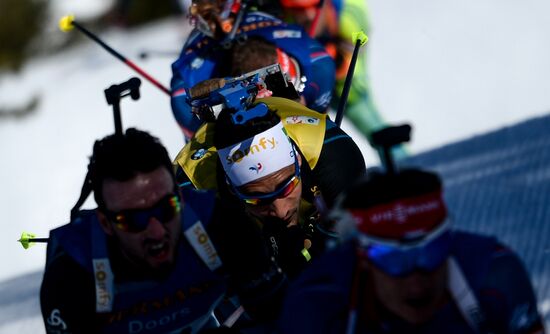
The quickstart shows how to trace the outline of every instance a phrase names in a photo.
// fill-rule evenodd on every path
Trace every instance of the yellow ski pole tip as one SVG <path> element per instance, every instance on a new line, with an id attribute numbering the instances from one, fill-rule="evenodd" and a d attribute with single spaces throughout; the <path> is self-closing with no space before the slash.
<path id="1" fill-rule="evenodd" d="M 75 17 L 73 16 L 75 15 L 69 15 L 62 17 L 59 21 L 59 27 L 61 31 L 66 32 L 71 31 L 74 27 L 73 22 Z"/>
<path id="2" fill-rule="evenodd" d="M 26 232 L 22 232 L 21 237 L 21 238 L 17 241 L 20 242 L 24 249 L 28 249 L 33 243 L 30 242 L 30 239 L 32 239 L 36 237 L 35 234 L 30 233 Z"/>
<path id="3" fill-rule="evenodd" d="M 368 39 L 368 37 L 363 31 L 360 31 L 352 33 L 352 38 L 354 43 L 355 42 L 358 40 L 360 41 L 361 46 L 362 46 L 367 43 Z"/>

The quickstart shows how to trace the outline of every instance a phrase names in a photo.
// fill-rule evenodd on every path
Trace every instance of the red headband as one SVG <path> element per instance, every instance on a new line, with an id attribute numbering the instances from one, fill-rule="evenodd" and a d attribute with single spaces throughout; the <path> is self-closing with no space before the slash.
<path id="1" fill-rule="evenodd" d="M 349 211 L 355 219 L 359 231 L 369 236 L 390 239 L 400 239 L 412 237 L 422 236 L 432 231 L 445 220 L 447 213 L 446 207 L 442 197 L 442 192 L 438 191 L 428 194 L 410 198 L 397 200 L 387 204 L 382 204 L 366 209 L 350 209 Z"/>

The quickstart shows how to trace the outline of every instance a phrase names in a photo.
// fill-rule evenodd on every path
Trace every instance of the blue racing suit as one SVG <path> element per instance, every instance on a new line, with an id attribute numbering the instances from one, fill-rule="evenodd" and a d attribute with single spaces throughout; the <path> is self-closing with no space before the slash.
<path id="1" fill-rule="evenodd" d="M 359 300 L 357 309 L 358 319 L 351 333 L 381 334 L 386 333 L 414 333 L 425 334 L 448 333 L 453 334 L 496 333 L 522 334 L 533 333 L 543 333 L 541 318 L 538 313 L 534 293 L 527 274 L 521 262 L 514 253 L 500 244 L 493 238 L 455 231 L 451 247 L 451 257 L 457 264 L 471 290 L 477 299 L 482 321 L 477 328 L 472 328 L 461 314 L 459 307 L 453 299 L 439 309 L 427 323 L 415 326 L 407 323 L 396 316 L 382 318 L 376 323 L 366 323 L 364 315 L 367 310 Z M 299 333 L 345 333 L 348 326 L 348 318 L 352 281 L 358 260 L 355 243 L 347 242 L 317 259 L 289 289 L 280 321 L 281 331 L 286 334 Z M 366 293 L 357 293 L 361 297 L 370 295 Z"/>
<path id="2" fill-rule="evenodd" d="M 95 210 L 81 211 L 79 216 L 70 223 L 51 231 L 48 247 L 47 263 L 41 290 L 41 307 L 47 333 L 196 333 L 206 326 L 216 326 L 217 322 L 211 314 L 224 295 L 226 287 L 223 279 L 215 270 L 222 262 L 212 257 L 206 261 L 194 244 L 208 245 L 206 232 L 199 235 L 197 231 L 205 231 L 201 222 L 208 223 L 214 197 L 209 193 L 185 196 L 185 205 L 182 216 L 183 235 L 179 245 L 175 265 L 167 276 L 157 277 L 152 273 L 143 273 L 124 266 L 113 245 L 101 228 Z"/>
<path id="3" fill-rule="evenodd" d="M 335 66 L 333 61 L 322 45 L 307 35 L 302 28 L 296 25 L 290 25 L 270 15 L 260 12 L 249 12 L 242 21 L 235 37 L 235 42 L 250 37 L 260 37 L 271 43 L 295 59 L 299 63 L 301 75 L 305 77 L 305 86 L 302 94 L 309 108 L 321 112 L 325 112 L 330 102 L 335 79 Z M 202 123 L 192 112 L 187 100 L 187 94 L 185 90 L 206 79 L 229 76 L 224 72 L 227 68 L 226 61 L 229 55 L 229 50 L 222 47 L 220 41 L 216 41 L 197 30 L 193 30 L 185 44 L 179 58 L 172 65 L 173 76 L 171 82 L 172 95 L 171 104 L 175 118 L 185 134 L 186 138 L 190 138 Z"/>

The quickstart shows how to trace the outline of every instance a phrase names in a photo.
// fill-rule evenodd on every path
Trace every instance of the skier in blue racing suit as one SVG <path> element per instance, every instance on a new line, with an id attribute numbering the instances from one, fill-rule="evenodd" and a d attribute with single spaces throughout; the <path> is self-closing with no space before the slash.
<path id="1" fill-rule="evenodd" d="M 210 193 L 187 190 L 179 191 L 173 174 L 172 163 L 166 150 L 157 139 L 145 132 L 129 128 L 124 135 L 112 135 L 96 142 L 89 169 L 91 183 L 98 206 L 96 210 L 83 210 L 68 224 L 52 230 L 50 235 L 46 268 L 40 292 L 41 308 L 47 333 L 196 333 L 205 328 L 218 327 L 218 321 L 212 315 L 225 293 L 226 286 L 220 249 L 216 249 L 215 234 L 211 234 L 214 224 L 227 223 L 228 210 Z M 246 270 L 261 270 L 249 256 L 237 256 L 248 268 L 236 268 L 242 276 Z M 237 222 L 246 219 L 234 213 L 229 215 Z M 249 244 L 258 238 L 244 236 Z M 253 257 L 261 255 L 256 252 Z"/>
<path id="2" fill-rule="evenodd" d="M 439 176 L 412 168 L 393 175 L 374 173 L 350 189 L 340 202 L 339 208 L 331 215 L 337 222 L 337 229 L 347 240 L 314 262 L 290 288 L 284 306 L 280 323 L 283 333 L 370 333 L 374 334 L 391 333 L 497 333 L 524 334 L 545 333 L 529 278 L 519 258 L 510 250 L 493 238 L 450 229 Z"/>
<path id="3" fill-rule="evenodd" d="M 261 39 L 276 46 L 279 54 L 278 58 L 280 62 L 290 62 L 289 75 L 308 108 L 325 113 L 331 99 L 335 78 L 335 64 L 321 44 L 310 38 L 300 26 L 286 24 L 281 20 L 262 12 L 246 12 L 246 1 L 227 1 L 195 0 L 190 11 L 197 27 L 192 31 L 183 48 L 179 57 L 172 65 L 173 76 L 171 82 L 172 95 L 171 102 L 173 113 L 186 138 L 190 138 L 202 123 L 193 113 L 188 102 L 187 89 L 206 79 L 239 75 L 245 73 L 233 73 L 231 66 L 233 47 L 244 44 L 248 38 Z"/>

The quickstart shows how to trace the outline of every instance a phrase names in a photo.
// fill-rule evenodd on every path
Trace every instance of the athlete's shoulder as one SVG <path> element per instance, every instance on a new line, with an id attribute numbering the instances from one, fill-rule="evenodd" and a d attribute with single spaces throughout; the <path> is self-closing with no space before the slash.
<path id="1" fill-rule="evenodd" d="M 349 304 L 350 288 L 356 263 L 355 246 L 349 241 L 337 247 L 316 258 L 290 286 L 287 292 L 279 325 L 283 333 L 340 333 L 345 325 L 342 321 L 344 312 L 346 312 Z"/>
<path id="2" fill-rule="evenodd" d="M 338 294 L 346 295 L 349 289 L 349 285 L 357 260 L 354 243 L 350 242 L 346 242 L 336 247 L 316 258 L 292 284 L 290 290 L 296 294 L 300 294 L 314 296 L 319 293 L 330 292 Z"/>
<path id="3" fill-rule="evenodd" d="M 65 254 L 71 257 L 85 269 L 87 266 L 87 259 L 91 257 L 92 239 L 92 229 L 97 222 L 96 210 L 81 210 L 71 222 L 50 231 L 50 236 L 48 241 L 46 267 L 61 254 Z"/>
<path id="4" fill-rule="evenodd" d="M 178 57 L 176 61 L 172 63 L 172 69 L 173 71 L 179 68 L 186 66 L 199 56 L 209 55 L 209 53 L 212 47 L 216 46 L 215 41 L 201 32 L 197 29 L 193 29 L 190 34 L 186 40 Z"/>
<path id="5" fill-rule="evenodd" d="M 499 242 L 494 237 L 477 234 L 459 230 L 454 230 L 452 234 L 451 251 L 452 255 L 457 261 L 472 287 L 476 290 L 481 288 L 489 272 L 489 268 L 493 258 L 502 248 Z"/>
<path id="6" fill-rule="evenodd" d="M 216 198 L 216 193 L 214 190 L 202 189 L 198 189 L 190 187 L 182 188 L 181 189 L 182 194 L 185 205 L 183 209 L 182 222 L 184 229 L 188 228 L 188 225 L 193 223 L 193 221 L 200 221 L 205 226 L 209 224 L 217 203 Z M 192 211 L 193 218 L 189 218 L 189 211 Z"/>
<path id="7" fill-rule="evenodd" d="M 519 259 L 515 253 L 508 247 L 501 243 L 498 239 L 493 236 L 483 235 L 454 229 L 451 247 L 451 251 L 454 257 L 464 266 L 466 271 L 470 271 L 478 273 L 487 273 L 487 270 L 481 270 L 481 268 L 487 268 L 492 262 L 509 261 L 515 261 Z"/>
<path id="8" fill-rule="evenodd" d="M 490 326 L 511 333 L 536 333 L 542 329 L 542 322 L 537 310 L 537 303 L 529 275 L 520 257 L 511 249 L 493 237 L 464 232 L 455 232 L 453 249 L 453 255 L 458 256 L 460 267 L 479 299 Z"/>
<path id="9" fill-rule="evenodd" d="M 301 26 L 287 23 L 269 14 L 262 12 L 251 12 L 242 21 L 239 27 L 238 33 L 242 33 L 248 36 L 257 36 L 275 44 L 279 47 L 283 48 L 286 51 L 290 51 L 285 48 L 285 43 L 290 43 L 300 41 L 309 40 L 314 41 L 305 32 Z"/>
<path id="10" fill-rule="evenodd" d="M 244 20 L 242 21 L 245 23 L 257 22 L 266 21 L 270 21 L 274 22 L 283 23 L 284 22 L 280 19 L 268 13 L 261 11 L 249 11 L 245 16 Z"/>
<path id="11" fill-rule="evenodd" d="M 70 256 L 66 252 L 59 250 L 46 268 L 43 278 L 40 290 L 40 299 L 41 309 L 47 333 L 63 333 L 84 332 L 87 328 L 90 333 L 94 331 L 93 326 L 94 321 L 91 317 L 94 313 L 94 286 L 92 274 L 88 272 Z"/>
<path id="12" fill-rule="evenodd" d="M 186 52 L 199 44 L 203 43 L 209 38 L 206 35 L 197 29 L 193 29 L 188 36 L 188 37 L 185 42 L 182 51 L 182 55 L 188 53 Z"/>

